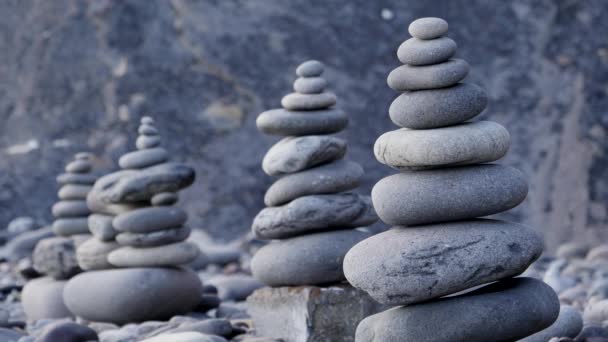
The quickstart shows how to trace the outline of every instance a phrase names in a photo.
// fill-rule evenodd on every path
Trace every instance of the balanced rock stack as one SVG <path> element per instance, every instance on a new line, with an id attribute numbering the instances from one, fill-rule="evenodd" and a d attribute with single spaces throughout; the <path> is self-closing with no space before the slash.
<path id="1" fill-rule="evenodd" d="M 400 306 L 366 318 L 357 326 L 356 341 L 490 341 L 517 340 L 549 326 L 558 316 L 559 302 L 552 289 L 540 281 L 529 278 L 511 278 L 520 274 L 541 255 L 543 247 L 541 237 L 531 228 L 511 222 L 477 218 L 506 211 L 521 203 L 527 195 L 527 182 L 517 169 L 490 163 L 505 155 L 510 144 L 510 137 L 504 126 L 488 121 L 468 121 L 484 111 L 487 100 L 484 91 L 476 85 L 460 82 L 468 75 L 469 67 L 465 61 L 453 58 L 457 44 L 446 36 L 448 24 L 440 18 L 424 18 L 414 21 L 408 29 L 412 37 L 400 45 L 397 55 L 403 65 L 392 71 L 388 78 L 388 86 L 403 93 L 389 106 L 390 119 L 402 129 L 384 133 L 376 142 L 373 153 L 380 162 L 401 171 L 379 181 L 372 190 L 372 201 L 380 219 L 395 227 L 359 243 L 350 250 L 344 259 L 344 270 L 349 283 L 367 292 L 381 303 Z M 498 282 L 464 294 L 439 298 L 494 281 Z"/>
<path id="2" fill-rule="evenodd" d="M 197 246 L 186 241 L 191 229 L 184 225 L 187 219 L 186 213 L 174 205 L 178 199 L 176 192 L 192 184 L 195 176 L 194 170 L 184 164 L 168 162 L 169 153 L 159 145 L 161 141 L 151 117 L 143 117 L 139 129 L 140 135 L 136 142 L 137 150 L 123 155 L 118 162 L 122 170 L 100 177 L 86 200 L 93 213 L 90 223 L 94 237 L 80 246 L 77 254 L 79 263 L 84 269 L 91 270 L 75 277 L 67 284 L 64 294 L 66 304 L 73 313 L 88 320 L 121 323 L 167 318 L 190 310 L 198 304 L 203 286 L 195 273 L 179 266 L 192 262 L 200 253 Z"/>
<path id="3" fill-rule="evenodd" d="M 286 136 L 269 149 L 263 160 L 263 169 L 268 175 L 281 177 L 267 190 L 264 200 L 267 206 L 254 219 L 252 230 L 258 238 L 279 240 L 262 247 L 254 256 L 251 264 L 253 275 L 267 285 L 278 286 L 330 284 L 344 280 L 342 261 L 345 254 L 354 244 L 366 238 L 370 234 L 354 229 L 374 223 L 377 219 L 368 197 L 346 192 L 357 187 L 364 172 L 359 164 L 343 159 L 347 149 L 346 140 L 330 135 L 346 128 L 348 120 L 344 112 L 335 108 L 336 95 L 325 91 L 326 81 L 321 76 L 325 67 L 319 61 L 307 61 L 297 68 L 296 73 L 299 77 L 294 83 L 295 92 L 285 96 L 282 100 L 282 108 L 263 112 L 257 119 L 257 127 L 266 134 Z"/>

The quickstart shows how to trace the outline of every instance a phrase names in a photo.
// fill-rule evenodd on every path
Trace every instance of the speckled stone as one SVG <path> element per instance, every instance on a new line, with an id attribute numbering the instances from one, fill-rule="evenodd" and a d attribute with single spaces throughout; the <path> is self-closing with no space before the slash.
<path id="1" fill-rule="evenodd" d="M 580 312 L 571 306 L 561 305 L 558 317 L 553 324 L 547 328 L 523 339 L 519 340 L 519 342 L 546 342 L 553 337 L 567 337 L 574 338 L 580 333 L 583 327 L 583 320 Z"/>
<path id="2" fill-rule="evenodd" d="M 256 124 L 259 130 L 269 135 L 293 136 L 323 134 L 330 134 L 338 132 L 344 129 L 348 123 L 348 118 L 344 112 L 338 109 L 330 109 L 311 112 L 292 112 L 281 108 L 266 111 L 260 114 L 256 120 Z"/>
<path id="3" fill-rule="evenodd" d="M 138 209 L 121 214 L 115 217 L 113 221 L 113 227 L 120 232 L 145 233 L 157 231 L 169 228 L 176 228 L 182 226 L 187 220 L 187 215 L 183 210 L 178 207 L 150 207 Z"/>
<path id="4" fill-rule="evenodd" d="M 466 77 L 470 68 L 468 63 L 461 59 L 452 59 L 442 63 L 425 66 L 417 66 L 403 65 L 391 71 L 387 79 L 388 86 L 397 91 L 402 91 L 419 90 L 441 88 L 449 87 L 455 85 Z"/>
<path id="5" fill-rule="evenodd" d="M 502 212 L 517 206 L 525 199 L 528 189 L 527 183 L 522 173 L 518 170 L 510 167 L 492 164 L 484 164 L 471 166 L 400 173 L 382 179 L 372 188 L 372 200 L 376 211 L 383 222 L 393 225 L 414 225 L 466 219 L 485 216 Z"/>
<path id="6" fill-rule="evenodd" d="M 328 108 L 336 104 L 337 99 L 334 93 L 325 92 L 318 94 L 310 94 L 292 93 L 287 95 L 282 98 L 281 103 L 285 109 L 293 111 L 313 111 Z"/>
<path id="7" fill-rule="evenodd" d="M 315 60 L 310 60 L 305 62 L 304 62 L 299 65 L 296 70 L 296 74 L 301 77 L 315 77 L 319 76 L 323 73 L 324 69 L 324 65 L 320 62 Z"/>
<path id="8" fill-rule="evenodd" d="M 116 236 L 116 241 L 123 246 L 146 247 L 153 247 L 183 241 L 187 239 L 191 231 L 190 227 L 184 226 L 185 227 L 173 228 L 147 233 L 121 233 Z"/>
<path id="9" fill-rule="evenodd" d="M 80 267 L 84 270 L 97 270 L 114 268 L 114 266 L 108 262 L 107 258 L 110 253 L 121 246 L 115 241 L 101 241 L 96 238 L 91 238 L 79 246 L 76 251 L 76 256 Z"/>
<path id="10" fill-rule="evenodd" d="M 432 341 L 458 341 L 477 342 L 500 341 L 515 341 L 548 327 L 557 318 L 559 311 L 559 301 L 552 289 L 541 281 L 531 278 L 516 278 L 505 280 L 489 285 L 466 294 L 414 305 L 394 308 L 364 319 L 357 328 L 355 340 L 359 342 L 383 342 L 390 341 L 409 342 Z"/>
<path id="11" fill-rule="evenodd" d="M 170 158 L 167 150 L 161 147 L 156 147 L 142 150 L 138 150 L 131 152 L 127 153 L 120 157 L 119 162 L 119 166 L 124 169 L 141 169 L 166 162 Z"/>
<path id="12" fill-rule="evenodd" d="M 426 17 L 414 20 L 408 27 L 408 31 L 413 37 L 424 40 L 428 40 L 438 38 L 444 35 L 448 32 L 448 23 L 444 20 L 440 18 L 432 17 Z"/>
<path id="13" fill-rule="evenodd" d="M 36 246 L 32 254 L 32 261 L 35 270 L 42 274 L 50 276 L 56 279 L 66 279 L 80 272 L 81 270 L 78 265 L 76 258 L 75 248 L 75 243 L 74 239 L 66 237 L 53 237 L 39 241 Z"/>
<path id="14" fill-rule="evenodd" d="M 440 128 L 423 130 L 401 129 L 385 133 L 378 138 L 374 146 L 374 155 L 379 162 L 400 170 L 412 170 L 484 163 L 495 161 L 503 157 L 508 151 L 510 144 L 510 136 L 507 130 L 500 124 L 488 121 L 479 121 Z"/>
<path id="15" fill-rule="evenodd" d="M 539 234 L 527 226 L 503 221 L 477 219 L 406 228 L 398 227 L 376 235 L 358 244 L 349 251 L 344 260 L 344 271 L 348 280 L 352 285 L 365 291 L 381 303 L 399 305 L 416 303 L 458 292 L 478 285 L 520 274 L 542 254 L 543 242 Z"/>
<path id="16" fill-rule="evenodd" d="M 200 253 L 199 247 L 191 242 L 179 242 L 176 243 L 153 247 L 141 248 L 135 248 L 128 246 L 122 247 L 111 252 L 108 256 L 108 261 L 113 265 L 119 267 L 139 267 L 172 266 L 183 265 L 193 261 Z"/>
<path id="17" fill-rule="evenodd" d="M 447 61 L 456 53 L 457 45 L 452 39 L 445 37 L 429 40 L 423 40 L 416 38 L 411 38 L 402 43 L 399 47 L 397 53 L 398 58 L 402 63 L 412 65 L 426 65 L 435 64 Z"/>
<path id="18" fill-rule="evenodd" d="M 305 94 L 317 94 L 322 93 L 327 85 L 327 81 L 321 77 L 300 77 L 294 82 L 293 87 L 294 91 L 298 93 Z"/>
<path id="19" fill-rule="evenodd" d="M 278 180 L 270 186 L 265 195 L 264 201 L 267 206 L 275 206 L 284 204 L 296 198 L 307 195 L 335 193 L 350 190 L 358 186 L 363 173 L 362 167 L 358 164 L 350 161 L 342 160 L 338 161 L 302 171 L 302 172 L 287 175 Z"/>
<path id="20" fill-rule="evenodd" d="M 475 85 L 466 83 L 460 83 L 452 87 L 437 89 L 406 92 L 402 94 L 393 101 L 389 108 L 389 114 L 392 121 L 399 126 L 414 129 L 423 129 L 438 128 L 452 125 L 464 122 L 476 116 L 484 110 L 487 104 L 487 97 L 483 89 Z"/>

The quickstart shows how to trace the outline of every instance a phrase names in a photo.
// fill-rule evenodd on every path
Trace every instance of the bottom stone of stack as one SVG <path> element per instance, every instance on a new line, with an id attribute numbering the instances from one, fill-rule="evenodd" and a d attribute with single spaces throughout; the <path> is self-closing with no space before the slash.
<path id="1" fill-rule="evenodd" d="M 354 336 L 357 324 L 364 318 L 387 308 L 376 302 L 366 293 L 348 285 L 337 285 L 329 287 L 303 286 L 298 287 L 260 288 L 247 298 L 248 311 L 252 318 L 255 331 L 257 335 L 281 339 L 286 342 L 331 341 L 354 341 Z"/>
<path id="2" fill-rule="evenodd" d="M 199 302 L 202 291 L 202 285 L 196 273 L 186 269 L 176 268 L 127 268 L 86 272 L 73 277 L 66 286 L 64 292 L 64 301 L 71 312 L 75 315 L 90 321 L 107 322 L 121 324 L 153 320 L 164 320 L 178 314 L 183 314 L 193 309 Z"/>
<path id="3" fill-rule="evenodd" d="M 394 308 L 366 318 L 357 327 L 356 342 L 407 341 L 466 341 L 470 342 L 503 341 L 513 341 L 528 336 L 548 327 L 557 319 L 560 309 L 559 300 L 553 290 L 543 282 L 532 278 L 513 278 L 500 281 L 462 295 L 454 296 L 414 305 Z"/>
<path id="4" fill-rule="evenodd" d="M 56 280 L 50 277 L 43 277 L 29 281 L 24 287 L 21 294 L 23 307 L 28 320 L 53 319 L 71 317 L 72 315 L 64 303 L 63 296 L 63 291 L 67 281 L 61 280 Z"/>

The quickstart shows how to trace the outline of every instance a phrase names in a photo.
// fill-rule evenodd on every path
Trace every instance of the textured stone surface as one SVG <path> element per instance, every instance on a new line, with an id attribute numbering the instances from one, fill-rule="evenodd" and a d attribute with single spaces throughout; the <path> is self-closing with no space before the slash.
<path id="1" fill-rule="evenodd" d="M 553 337 L 567 337 L 574 338 L 580 333 L 583 327 L 583 320 L 580 312 L 571 306 L 561 305 L 558 317 L 553 324 L 547 328 L 523 339 L 519 340 L 519 342 L 546 342 Z"/>
<path id="2" fill-rule="evenodd" d="M 399 47 L 397 53 L 399 60 L 403 63 L 418 66 L 440 63 L 446 61 L 454 55 L 458 46 L 452 39 L 445 37 L 429 40 L 421 40 L 417 38 L 411 38 L 402 43 Z"/>
<path id="3" fill-rule="evenodd" d="M 430 341 L 459 341 L 476 342 L 499 341 L 514 341 L 550 326 L 559 315 L 559 301 L 552 289 L 540 281 L 530 278 L 515 278 L 501 281 L 464 295 L 449 297 L 417 305 L 394 308 L 366 318 L 357 328 L 356 342 L 371 342 L 394 341 L 407 342 Z"/>
<path id="4" fill-rule="evenodd" d="M 65 237 L 54 237 L 41 240 L 36 246 L 32 254 L 33 266 L 39 273 L 51 276 L 56 279 L 66 279 L 76 274 L 81 271 L 78 265 L 76 257 L 76 248 L 74 239 Z"/>
<path id="5" fill-rule="evenodd" d="M 121 246 L 115 241 L 104 242 L 92 237 L 77 248 L 76 254 L 79 266 L 84 270 L 93 270 L 113 268 L 114 266 L 109 263 L 107 259 L 108 254 Z"/>
<path id="6" fill-rule="evenodd" d="M 354 336 L 357 324 L 364 318 L 386 308 L 376 302 L 363 292 L 347 285 L 323 287 L 306 286 L 296 287 L 264 288 L 257 290 L 247 299 L 248 311 L 252 317 L 257 335 L 281 339 L 287 342 L 308 342 L 317 341 L 354 342 Z"/>
<path id="7" fill-rule="evenodd" d="M 344 272 L 348 280 L 352 285 L 365 291 L 380 302 L 394 305 L 414 303 L 450 294 L 489 282 L 520 274 L 542 254 L 543 244 L 540 235 L 530 228 L 519 224 L 493 220 L 471 220 L 408 228 L 397 227 L 374 236 L 356 245 L 347 254 L 344 259 Z"/>
<path id="8" fill-rule="evenodd" d="M 367 170 L 359 193 L 366 194 L 378 179 L 392 172 L 378 164 L 370 150 L 378 135 L 396 128 L 384 114 L 396 94 L 386 86 L 386 75 L 399 64 L 394 51 L 408 35 L 407 26 L 412 19 L 431 15 L 446 19 L 451 27 L 448 35 L 461 45 L 458 55 L 474 67 L 468 79 L 486 89 L 491 102 L 482 117 L 499 122 L 513 133 L 513 146 L 504 163 L 521 169 L 530 179 L 531 189 L 528 201 L 503 216 L 550 232 L 545 238 L 549 247 L 569 238 L 589 239 L 608 238 L 607 222 L 608 180 L 604 175 L 608 161 L 605 148 L 608 100 L 605 92 L 608 76 L 603 71 L 608 65 L 606 46 L 608 2 L 601 0 L 570 2 L 544 0 L 519 2 L 472 0 L 384 1 L 351 0 L 300 2 L 271 0 L 262 2 L 130 1 L 29 1 L 9 0 L 0 2 L 2 22 L 0 45 L 0 170 L 0 226 L 25 213 L 51 222 L 49 207 L 56 199 L 57 186 L 51 181 L 63 168 L 66 156 L 85 148 L 100 156 L 98 167 L 108 169 L 135 141 L 132 134 L 142 113 L 154 113 L 168 150 L 178 153 L 205 179 L 181 194 L 193 227 L 204 226 L 217 237 L 228 238 L 248 230 L 247 224 L 263 206 L 261 198 L 272 180 L 264 175 L 258 164 L 276 138 L 262 136 L 255 127 L 255 118 L 262 110 L 278 106 L 278 100 L 292 84 L 293 78 L 285 73 L 311 57 L 327 62 L 325 74 L 351 123 L 343 135 L 349 142 L 349 155 Z"/>

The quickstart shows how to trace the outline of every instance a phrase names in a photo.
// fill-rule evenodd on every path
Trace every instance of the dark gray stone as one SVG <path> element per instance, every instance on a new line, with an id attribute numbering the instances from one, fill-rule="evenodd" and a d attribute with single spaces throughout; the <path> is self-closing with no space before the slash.
<path id="1" fill-rule="evenodd" d="M 59 189 L 58 196 L 61 200 L 85 200 L 89 191 L 92 189 L 92 185 L 70 184 L 66 184 Z"/>
<path id="2" fill-rule="evenodd" d="M 186 240 L 190 234 L 191 230 L 188 226 L 168 229 L 147 233 L 131 233 L 127 232 L 118 234 L 116 237 L 116 241 L 120 244 L 125 246 L 142 247 L 152 247 L 174 243 Z"/>
<path id="3" fill-rule="evenodd" d="M 364 319 L 358 326 L 355 338 L 357 342 L 370 342 L 393 341 L 407 342 L 432 341 L 465 341 L 469 342 L 512 341 L 528 336 L 549 326 L 557 319 L 559 311 L 559 301 L 552 289 L 541 281 L 531 278 L 515 278 L 501 281 L 466 294 L 414 305 L 391 309 Z"/>
<path id="4" fill-rule="evenodd" d="M 183 265 L 192 262 L 199 255 L 200 251 L 196 245 L 190 242 L 179 242 L 155 247 L 137 248 L 127 246 L 119 248 L 109 253 L 107 259 L 110 264 L 119 267 L 153 267 L 174 266 Z"/>
<path id="5" fill-rule="evenodd" d="M 97 176 L 93 174 L 79 174 L 69 173 L 59 174 L 56 179 L 57 183 L 62 184 L 72 184 L 91 185 L 95 183 Z"/>
<path id="6" fill-rule="evenodd" d="M 293 112 L 280 108 L 266 111 L 261 113 L 258 117 L 256 121 L 257 128 L 264 133 L 272 135 L 289 136 L 295 136 L 321 134 L 330 134 L 338 132 L 344 129 L 348 123 L 348 118 L 344 112 L 335 108 L 314 111 L 313 113 L 305 112 Z"/>
<path id="7" fill-rule="evenodd" d="M 74 239 L 65 237 L 54 237 L 42 240 L 37 244 L 32 254 L 33 266 L 39 273 L 51 276 L 56 279 L 67 279 L 81 271 L 76 258 L 76 249 Z"/>
<path id="8" fill-rule="evenodd" d="M 580 333 L 583 327 L 583 320 L 580 312 L 571 306 L 563 305 L 560 308 L 559 315 L 553 324 L 545 329 L 518 341 L 521 342 L 546 342 L 553 337 L 567 337 L 574 338 Z"/>
<path id="9" fill-rule="evenodd" d="M 59 323 L 50 324 L 44 328 L 44 330 L 37 340 L 39 342 L 79 342 L 98 341 L 98 336 L 95 330 L 85 326 L 72 322 L 57 322 Z"/>
<path id="10" fill-rule="evenodd" d="M 527 267 L 541 255 L 543 248 L 542 240 L 539 234 L 529 227 L 514 223 L 492 220 L 470 220 L 407 228 L 396 227 L 388 231 L 376 235 L 358 244 L 349 251 L 344 260 L 344 271 L 347 279 L 354 286 L 367 292 L 379 302 L 396 305 L 416 303 L 451 294 L 482 284 L 521 274 Z"/>
<path id="11" fill-rule="evenodd" d="M 113 221 L 113 227 L 120 232 L 143 233 L 153 232 L 170 228 L 178 228 L 184 224 L 187 220 L 187 214 L 181 209 L 177 207 L 148 207 L 127 212 L 115 217 Z"/>
<path id="12" fill-rule="evenodd" d="M 30 281 L 25 285 L 21 294 L 21 299 L 26 316 L 28 320 L 53 319 L 69 317 L 73 316 L 64 303 L 63 298 L 63 291 L 66 284 L 66 280 L 55 280 L 49 277 L 42 277 Z"/>
<path id="13" fill-rule="evenodd" d="M 245 274 L 231 274 L 229 275 L 218 275 L 213 277 L 206 281 L 206 284 L 214 286 L 218 291 L 219 298 L 223 301 L 243 301 L 256 290 L 264 286 L 260 281 L 249 275 Z"/>
<path id="14" fill-rule="evenodd" d="M 282 98 L 281 103 L 286 110 L 295 111 L 312 111 L 326 109 L 336 104 L 337 99 L 335 94 L 327 92 L 317 94 L 310 94 L 292 93 L 287 95 Z M 317 113 L 309 113 L 313 115 Z"/>
<path id="15" fill-rule="evenodd" d="M 444 35 L 448 32 L 448 23 L 444 19 L 433 17 L 426 17 L 417 19 L 411 22 L 408 28 L 408 31 L 413 37 L 424 40 L 428 40 L 438 38 Z"/>
<path id="16" fill-rule="evenodd" d="M 113 240 L 118 233 L 114 228 L 112 223 L 113 223 L 114 216 L 101 214 L 93 214 L 89 215 L 87 221 L 90 232 L 98 239 L 102 241 L 109 241 Z"/>
<path id="17" fill-rule="evenodd" d="M 471 166 L 464 166 L 453 168 L 405 172 L 387 177 L 379 181 L 372 190 L 371 195 L 375 210 L 382 221 L 392 225 L 413 225 L 473 218 L 499 213 L 510 209 L 521 203 L 527 195 L 528 187 L 523 174 L 517 169 L 494 164 L 482 164 Z"/>
<path id="18" fill-rule="evenodd" d="M 434 64 L 444 62 L 450 59 L 456 53 L 457 45 L 452 39 L 445 37 L 429 40 L 423 40 L 416 38 L 411 38 L 403 42 L 399 47 L 397 53 L 398 58 L 402 63 L 417 66 Z"/>
<path id="19" fill-rule="evenodd" d="M 470 68 L 467 62 L 461 59 L 452 59 L 442 63 L 425 66 L 417 66 L 403 65 L 395 69 L 388 75 L 387 82 L 392 89 L 398 91 L 421 90 L 449 87 L 455 85 L 466 77 Z"/>
<path id="20" fill-rule="evenodd" d="M 160 147 L 152 148 L 130 152 L 120 157 L 119 162 L 119 166 L 124 169 L 141 169 L 160 164 L 165 162 L 169 159 L 169 155 L 166 149 Z"/>

